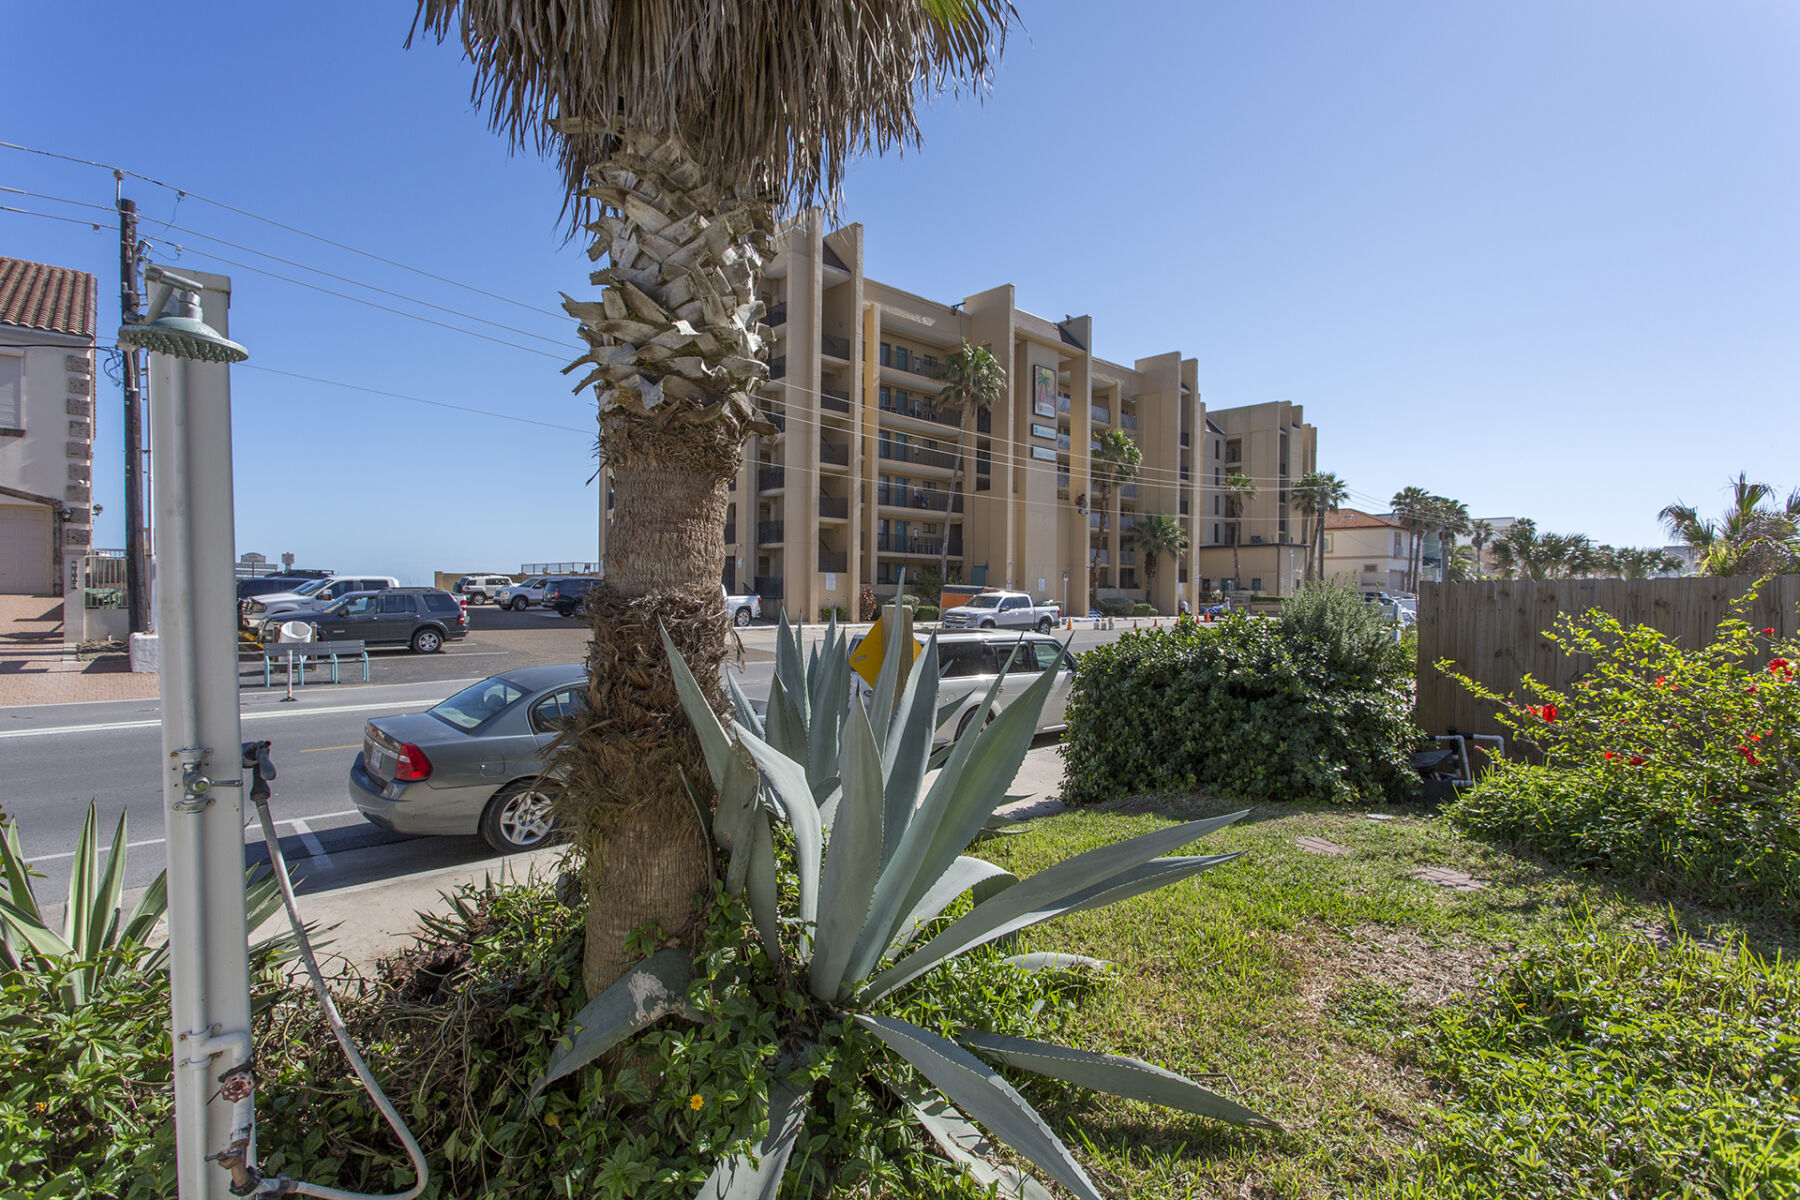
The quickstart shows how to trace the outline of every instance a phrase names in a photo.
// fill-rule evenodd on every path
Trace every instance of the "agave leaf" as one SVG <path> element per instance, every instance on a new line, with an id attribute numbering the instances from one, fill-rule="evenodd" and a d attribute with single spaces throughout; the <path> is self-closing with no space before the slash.
<path id="1" fill-rule="evenodd" d="M 892 625 L 884 624 L 883 633 L 886 639 L 882 662 L 873 691 L 870 708 L 872 728 L 878 745 L 885 745 L 893 716 L 900 672 L 903 668 L 903 655 L 902 647 L 907 636 L 907 622 L 904 616 L 904 607 L 898 600 L 904 593 L 904 571 L 896 588 Z"/>
<path id="2" fill-rule="evenodd" d="M 668 1015 L 686 1012 L 685 995 L 691 974 L 692 959 L 685 950 L 665 949 L 640 962 L 581 1009 L 560 1041 L 542 1076 L 535 1082 L 527 1100 L 537 1097 L 548 1084 L 584 1066 L 631 1035 Z"/>
<path id="3" fill-rule="evenodd" d="M 1016 877 L 998 865 L 970 856 L 959 856 L 900 924 L 897 932 L 889 947 L 896 950 L 910 943 L 921 929 L 939 916 L 957 896 L 989 879 L 1004 876 L 1016 882 Z"/>
<path id="4" fill-rule="evenodd" d="M 88 927 L 91 939 L 97 939 L 93 948 L 98 949 L 106 943 L 106 934 L 114 930 L 122 892 L 122 882 L 127 843 L 127 826 L 126 813 L 122 809 L 107 855 L 106 861 L 91 899 L 91 910 Z"/>
<path id="5" fill-rule="evenodd" d="M 1072 953 L 1046 952 L 1035 952 L 1008 957 L 1005 961 L 1009 965 L 1028 971 L 1085 969 L 1099 972 L 1113 965 L 1108 961 Z"/>
<path id="6" fill-rule="evenodd" d="M 870 915 L 853 953 L 847 974 L 852 979 L 864 979 L 880 959 L 903 915 L 914 907 L 935 877 L 914 890 L 938 825 L 942 821 L 945 807 L 977 738 L 973 730 L 955 741 L 949 758 L 923 802 L 917 805 L 894 851 L 882 869 L 871 902 Z M 1004 677 L 998 675 L 989 687 L 983 702 L 983 711 L 990 707 Z"/>
<path id="7" fill-rule="evenodd" d="M 961 709 L 974 693 L 972 688 L 964 691 L 939 705 L 936 710 L 934 726 L 934 730 L 943 726 L 957 711 Z"/>
<path id="8" fill-rule="evenodd" d="M 671 671 L 682 707 L 699 740 L 705 760 L 716 787 L 722 789 L 725 766 L 731 751 L 729 739 L 703 690 L 664 627 L 659 632 L 671 667 Z"/>
<path id="9" fill-rule="evenodd" d="M 816 796 L 822 796 L 824 779 L 839 766 L 841 732 L 850 706 L 847 655 L 835 652 L 835 636 L 828 635 L 826 649 L 811 689 L 809 739 L 809 774 Z"/>
<path id="10" fill-rule="evenodd" d="M 745 894 L 757 931 L 771 960 L 778 968 L 785 966 L 785 956 L 779 940 L 779 922 L 777 904 L 777 873 L 769 814 L 759 809 L 751 816 L 750 831 L 741 850 L 746 861 Z M 734 850 L 734 863 L 739 855 Z"/>
<path id="11" fill-rule="evenodd" d="M 735 672 L 727 670 L 724 674 L 726 684 L 736 715 L 737 722 L 753 731 L 759 736 L 764 736 L 764 723 L 762 717 L 757 714 L 749 698 L 737 680 Z"/>
<path id="12" fill-rule="evenodd" d="M 907 981 L 939 961 L 998 936 L 1071 910 L 1081 892 L 1113 884 L 1115 876 L 1160 854 L 1193 841 L 1241 818 L 1248 810 L 1239 813 L 1180 824 L 1098 848 L 1059 862 L 981 903 L 908 958 L 883 972 L 864 994 L 865 999 L 873 999 Z M 930 952 L 936 955 L 929 963 L 914 962 Z M 1236 856 L 1215 856 L 1220 863 Z"/>
<path id="13" fill-rule="evenodd" d="M 965 1029 L 960 1040 L 968 1047 L 1011 1066 L 1126 1098 L 1164 1106 L 1243 1125 L 1280 1129 L 1280 1124 L 1183 1076 L 1135 1058 L 1094 1053 L 1025 1038 Z"/>
<path id="14" fill-rule="evenodd" d="M 1023 905 L 1022 911 L 1010 911 L 1021 883 L 983 902 L 905 959 L 892 966 L 871 981 L 858 999 L 870 1004 L 938 964 L 983 944 L 1005 939 L 1023 929 L 1066 914 L 1109 905 L 1176 882 L 1239 857 L 1238 852 L 1226 855 L 1157 858 L 1125 869 L 1099 883 L 1051 901 Z"/>
<path id="15" fill-rule="evenodd" d="M 809 764 L 808 734 L 800 717 L 798 708 L 778 676 L 772 682 L 766 709 L 766 740 L 773 749 L 800 764 L 804 770 Z"/>
<path id="16" fill-rule="evenodd" d="M 799 879 L 799 915 L 802 923 L 811 924 L 817 920 L 822 848 L 822 830 L 820 817 L 803 766 L 739 725 L 736 730 L 743 745 L 749 750 L 782 806 L 795 839 L 796 866 Z"/>
<path id="17" fill-rule="evenodd" d="M 0 869 L 3 873 L 6 897 L 17 909 L 29 915 L 33 920 L 42 921 L 42 915 L 31 886 L 28 866 L 24 858 L 16 826 L 8 824 L 0 828 Z"/>
<path id="18" fill-rule="evenodd" d="M 1083 1168 L 1032 1107 L 988 1065 L 954 1043 L 917 1026 L 888 1017 L 857 1012 L 854 1021 L 876 1035 L 989 1132 L 1076 1194 L 1089 1200 L 1103 1200 Z"/>
<path id="19" fill-rule="evenodd" d="M 885 783 L 883 866 L 891 859 L 913 815 L 925 774 L 929 771 L 933 736 L 939 722 L 935 721 L 940 669 L 937 635 L 934 631 L 909 677 L 883 749 L 882 771 Z M 920 729 L 926 720 L 934 721 L 929 728 Z"/>
<path id="20" fill-rule="evenodd" d="M 781 613 L 777 632 L 775 677 L 781 682 L 784 692 L 794 704 L 800 730 L 804 731 L 808 725 L 810 716 L 806 674 L 799 635 L 790 625 L 784 608 Z"/>
<path id="21" fill-rule="evenodd" d="M 753 762 L 741 747 L 734 747 L 719 794 L 718 810 L 714 818 L 714 836 L 729 852 L 726 883 L 728 893 L 735 896 L 743 894 L 751 853 L 752 823 L 762 812 L 757 803 L 760 778 Z"/>
<path id="22" fill-rule="evenodd" d="M 908 1080 L 884 1077 L 884 1083 L 909 1106 L 915 1117 L 952 1161 L 960 1165 L 981 1187 L 994 1189 L 995 1195 L 1015 1200 L 1051 1200 L 1050 1193 L 1037 1181 L 1017 1168 L 992 1161 L 996 1149 L 983 1132 L 943 1097 Z"/>
<path id="23" fill-rule="evenodd" d="M 755 1155 L 739 1155 L 720 1163 L 696 1195 L 696 1200 L 776 1200 L 786 1167 L 804 1123 L 811 1092 L 781 1080 L 773 1080 L 770 1085 L 769 1104 L 769 1128 Z"/>
<path id="24" fill-rule="evenodd" d="M 92 900 L 96 885 L 96 861 L 98 853 L 95 804 L 91 801 L 77 841 L 77 846 L 72 865 L 64 917 L 63 939 L 83 958 L 92 958 L 93 947 L 89 945 L 89 923 L 92 918 Z"/>
<path id="25" fill-rule="evenodd" d="M 811 994 L 824 1001 L 836 1000 L 851 952 L 866 918 L 869 901 L 879 868 L 882 842 L 883 799 L 880 755 L 867 717 L 858 705 L 846 720 L 842 765 L 842 796 L 825 863 L 822 890 L 822 911 L 809 976 Z"/>
<path id="26" fill-rule="evenodd" d="M 75 951 L 68 942 L 34 916 L 5 899 L 0 899 L 0 923 L 4 923 L 10 934 L 38 953 L 48 957 L 72 957 Z"/>
<path id="27" fill-rule="evenodd" d="M 708 809 L 705 802 L 688 777 L 685 769 L 678 766 L 678 771 L 684 790 L 692 806 L 705 843 L 708 864 L 714 862 L 718 848 L 713 832 L 714 816 Z"/>

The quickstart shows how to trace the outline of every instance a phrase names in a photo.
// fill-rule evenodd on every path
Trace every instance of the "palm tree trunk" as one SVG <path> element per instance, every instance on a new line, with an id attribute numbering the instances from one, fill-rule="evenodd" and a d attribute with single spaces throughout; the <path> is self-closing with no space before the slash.
<path id="1" fill-rule="evenodd" d="M 585 193 L 605 206 L 590 255 L 610 261 L 592 280 L 605 286 L 600 303 L 565 302 L 591 348 L 583 360 L 599 399 L 599 454 L 612 475 L 614 501 L 604 583 L 586 602 L 591 629 L 587 710 L 558 741 L 552 768 L 563 781 L 558 818 L 581 849 L 588 897 L 583 983 L 591 996 L 615 980 L 632 962 L 624 947 L 630 933 L 652 922 L 668 937 L 688 939 L 715 870 L 681 777 L 710 794 L 710 777 L 674 688 L 660 633 L 666 630 L 717 707 L 725 707 L 718 676 L 729 628 L 720 605 L 727 500 L 750 434 L 772 433 L 749 391 L 768 374 L 761 358 L 769 336 L 754 291 L 756 271 L 769 252 L 774 213 L 766 201 L 708 183 L 704 172 L 675 144 L 628 138 L 627 145 L 593 173 L 597 183 Z"/>
<path id="2" fill-rule="evenodd" d="M 959 431 L 958 453 L 953 474 L 951 492 L 943 523 L 939 575 L 940 587 L 948 582 L 948 563 L 950 539 L 950 518 L 961 491 L 969 428 L 972 423 L 973 408 L 965 408 Z"/>
<path id="3" fill-rule="evenodd" d="M 1323 527 L 1323 513 L 1319 513 L 1313 532 L 1313 538 L 1316 545 L 1316 551 L 1317 571 L 1315 577 L 1319 581 L 1323 582 L 1323 540 L 1324 536 Z"/>

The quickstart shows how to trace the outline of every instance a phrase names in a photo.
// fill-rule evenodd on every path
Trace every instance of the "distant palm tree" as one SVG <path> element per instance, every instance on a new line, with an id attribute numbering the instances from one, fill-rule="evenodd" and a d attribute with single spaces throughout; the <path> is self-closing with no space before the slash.
<path id="1" fill-rule="evenodd" d="M 704 4 L 418 0 L 413 36 L 458 41 L 474 72 L 473 98 L 514 146 L 555 154 L 572 233 L 589 230 L 601 294 L 592 301 L 566 300 L 588 351 L 576 362 L 597 395 L 598 450 L 611 476 L 614 501 L 604 583 L 586 601 L 591 633 L 587 708 L 558 742 L 559 822 L 575 841 L 588 893 L 583 983 L 595 995 L 639 957 L 625 950 L 632 933 L 653 924 L 679 938 L 698 928 L 694 896 L 710 894 L 715 866 L 684 779 L 710 797 L 709 771 L 677 697 L 661 635 L 665 629 L 718 710 L 726 710 L 720 674 L 728 626 L 721 609 L 725 515 L 749 437 L 773 433 L 754 396 L 767 374 L 769 337 L 757 291 L 780 213 L 818 199 L 834 203 L 850 161 L 864 151 L 918 145 L 917 110 L 931 95 L 985 87 L 1017 14 L 1009 0 L 881 0 L 809 6 L 803 20 L 745 0 Z"/>
<path id="2" fill-rule="evenodd" d="M 945 384 L 931 404 L 935 412 L 958 417 L 959 440 L 948 509 L 945 514 L 939 570 L 940 579 L 948 579 L 949 535 L 951 510 L 961 496 L 968 442 L 978 413 L 989 411 L 1001 396 L 1006 384 L 1006 371 L 987 348 L 971 346 L 965 339 L 958 349 L 948 354 L 938 377 Z"/>
<path id="3" fill-rule="evenodd" d="M 1767 483 L 1749 481 L 1745 472 L 1731 482 L 1732 500 L 1718 521 L 1702 519 L 1694 506 L 1679 502 L 1665 507 L 1658 515 L 1668 529 L 1695 553 L 1701 573 L 1716 576 L 1753 575 L 1800 570 L 1800 489 L 1796 489 L 1779 505 L 1767 504 L 1775 498 L 1775 489 Z"/>
<path id="4" fill-rule="evenodd" d="M 1409 538 L 1405 583 L 1407 591 L 1416 591 L 1419 561 L 1422 550 L 1422 535 L 1427 527 L 1432 496 L 1421 487 L 1408 486 L 1395 494 L 1390 501 L 1393 518 L 1407 530 Z"/>
<path id="5" fill-rule="evenodd" d="M 1462 582 L 1476 578 L 1479 568 L 1479 558 L 1472 546 L 1466 545 L 1455 546 L 1445 564 L 1445 578 L 1447 582 Z"/>
<path id="6" fill-rule="evenodd" d="M 1189 547 L 1188 536 L 1174 518 L 1163 512 L 1141 517 L 1126 535 L 1126 543 L 1142 551 L 1145 560 L 1146 586 L 1146 600 L 1150 600 L 1159 555 L 1166 555 L 1175 560 Z"/>
<path id="7" fill-rule="evenodd" d="M 1495 533 L 1493 524 L 1486 520 L 1476 520 L 1471 523 L 1469 530 L 1470 543 L 1474 547 L 1476 568 L 1475 575 L 1478 579 L 1482 573 L 1484 560 L 1483 554 L 1484 548 L 1494 539 Z"/>
<path id="8" fill-rule="evenodd" d="M 1135 478 L 1142 462 L 1142 452 L 1136 443 L 1124 430 L 1106 429 L 1098 435 L 1096 448 L 1092 452 L 1090 469 L 1093 484 L 1100 492 L 1101 529 L 1117 527 L 1117 515 L 1114 504 L 1117 491 Z"/>
<path id="9" fill-rule="evenodd" d="M 1293 488 L 1295 502 L 1307 519 L 1306 539 L 1307 553 L 1305 579 L 1309 581 L 1323 575 L 1324 516 L 1337 511 L 1349 497 L 1347 486 L 1335 473 L 1313 471 L 1302 475 Z"/>
<path id="10" fill-rule="evenodd" d="M 1619 577 L 1627 579 L 1642 579 L 1662 576 L 1681 570 L 1684 564 L 1682 559 L 1660 548 L 1638 548 L 1627 547 L 1614 549 L 1610 557 L 1610 568 Z"/>
<path id="11" fill-rule="evenodd" d="M 1236 520 L 1231 541 L 1233 553 L 1233 589 L 1242 589 L 1239 558 L 1239 545 L 1242 540 L 1245 505 L 1259 494 L 1259 489 L 1253 479 L 1240 471 L 1235 471 L 1226 476 L 1222 489 L 1226 496 L 1232 515 Z"/>
<path id="12" fill-rule="evenodd" d="M 1468 510 L 1464 503 L 1441 496 L 1432 496 L 1426 506 L 1427 519 L 1430 524 L 1430 530 L 1437 535 L 1439 547 L 1440 571 L 1446 572 L 1456 549 L 1456 536 L 1467 531 L 1469 524 Z"/>

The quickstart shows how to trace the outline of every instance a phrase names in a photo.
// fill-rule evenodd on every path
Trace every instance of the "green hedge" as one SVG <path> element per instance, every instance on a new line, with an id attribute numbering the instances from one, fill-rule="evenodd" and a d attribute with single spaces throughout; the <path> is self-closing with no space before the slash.
<path id="1" fill-rule="evenodd" d="M 835 617 L 838 621 L 843 622 L 848 620 L 848 610 L 845 606 L 825 605 L 819 609 L 819 619 L 822 623 L 831 621 Z"/>
<path id="2" fill-rule="evenodd" d="M 1109 616 L 1129 616 L 1134 602 L 1126 597 L 1106 597 L 1098 600 L 1097 607 L 1102 614 Z"/>
<path id="3" fill-rule="evenodd" d="M 1208 625 L 1184 621 L 1170 627 L 1136 631 L 1083 653 L 1067 713 L 1065 800 L 1091 804 L 1131 794 L 1199 790 L 1245 800 L 1376 802 L 1413 793 L 1419 782 L 1409 760 L 1419 734 L 1411 719 L 1411 666 L 1391 641 L 1369 644 L 1362 661 L 1344 661 L 1341 648 L 1290 622 L 1236 617 Z"/>
<path id="4" fill-rule="evenodd" d="M 1158 615 L 1156 609 L 1152 605 L 1145 603 L 1136 603 L 1132 605 L 1130 615 L 1133 617 L 1153 617 Z"/>
<path id="5" fill-rule="evenodd" d="M 940 610 L 938 606 L 921 604 L 914 609 L 914 618 L 918 621 L 935 621 L 940 619 Z"/>

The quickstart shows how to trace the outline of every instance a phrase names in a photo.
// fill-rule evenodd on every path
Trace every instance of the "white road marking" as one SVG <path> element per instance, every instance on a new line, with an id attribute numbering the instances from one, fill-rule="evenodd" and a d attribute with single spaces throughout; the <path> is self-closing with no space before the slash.
<path id="1" fill-rule="evenodd" d="M 240 722 L 300 716 L 337 714 L 399 708 L 427 707 L 436 702 L 424 697 L 414 699 L 366 704 L 285 710 L 244 712 L 240 716 Z M 161 727 L 162 721 L 158 719 L 30 729 L 0 730 L 0 739 L 73 734 Z"/>
<path id="2" fill-rule="evenodd" d="M 360 815 L 359 810 L 351 809 L 315 815 L 309 818 L 276 819 L 276 824 L 291 824 L 301 836 L 302 842 L 313 855 L 325 859 L 325 865 L 330 866 L 330 860 L 317 837 L 305 822 L 309 820 L 323 821 L 340 817 Z M 73 858 L 76 852 L 64 852 L 27 858 L 33 864 Z M 127 849 L 163 844 L 164 838 L 127 842 Z M 246 831 L 259 829 L 259 824 L 251 823 L 245 826 Z M 110 854 L 111 850 L 110 846 L 99 849 L 98 855 Z"/>

